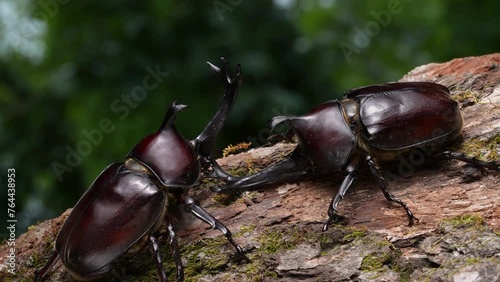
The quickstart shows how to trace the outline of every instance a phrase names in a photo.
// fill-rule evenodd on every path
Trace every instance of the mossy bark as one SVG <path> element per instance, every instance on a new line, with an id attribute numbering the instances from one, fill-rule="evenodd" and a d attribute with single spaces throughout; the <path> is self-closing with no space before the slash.
<path id="1" fill-rule="evenodd" d="M 212 230 L 189 214 L 179 211 L 174 211 L 185 271 L 186 281 L 465 281 L 500 281 L 500 192 L 500 176 L 498 172 L 477 170 L 457 161 L 445 161 L 414 166 L 410 176 L 398 173 L 400 162 L 383 168 L 390 177 L 389 189 L 406 203 L 420 221 L 409 228 L 404 210 L 399 206 L 387 202 L 367 170 L 360 170 L 360 177 L 338 208 L 348 221 L 346 226 L 333 226 L 326 232 L 321 231 L 329 202 L 342 180 L 342 175 L 333 175 L 320 179 L 312 179 L 263 187 L 258 190 L 227 196 L 215 194 L 206 189 L 207 182 L 190 193 L 232 230 L 236 242 L 243 247 L 249 260 L 238 263 L 233 259 L 235 252 L 219 232 Z M 461 103 L 464 119 L 463 142 L 452 145 L 454 149 L 486 159 L 495 159 L 500 153 L 500 53 L 485 56 L 458 59 L 442 64 L 432 64 L 418 67 L 403 78 L 404 81 L 434 81 L 450 87 L 455 98 Z M 3 266 L 0 273 L 0 281 L 31 281 L 35 270 L 44 264 L 52 249 L 54 239 L 69 211 L 57 218 L 37 224 L 17 240 L 17 276 L 10 275 Z M 262 169 L 282 158 L 294 148 L 294 144 L 279 143 L 271 147 L 261 148 L 223 158 L 218 161 L 226 170 L 245 174 Z M 157 281 L 156 272 L 148 251 L 135 255 L 125 255 L 117 264 L 115 270 L 102 281 Z M 73 281 L 59 262 L 52 272 L 49 281 Z M 162 244 L 162 254 L 171 279 L 175 277 L 175 269 L 167 244 Z M 4 243 L 0 249 L 1 264 L 5 264 L 8 246 Z"/>

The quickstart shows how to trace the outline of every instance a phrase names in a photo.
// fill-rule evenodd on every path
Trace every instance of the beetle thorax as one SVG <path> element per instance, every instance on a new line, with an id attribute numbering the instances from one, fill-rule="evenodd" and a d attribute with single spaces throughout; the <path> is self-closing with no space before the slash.
<path id="1" fill-rule="evenodd" d="M 330 101 L 315 108 L 305 115 L 300 117 L 290 119 L 289 124 L 299 138 L 299 150 L 315 164 L 319 169 L 323 170 L 336 171 L 342 168 L 350 162 L 357 147 L 356 136 L 350 127 L 349 120 L 340 102 L 336 101 Z"/>
<path id="2" fill-rule="evenodd" d="M 181 136 L 173 126 L 162 128 L 162 129 L 140 141 L 129 153 L 128 158 L 132 158 L 136 161 L 141 164 L 154 174 L 163 186 L 182 187 L 194 185 L 199 177 L 200 166 L 198 158 L 192 144 Z"/>

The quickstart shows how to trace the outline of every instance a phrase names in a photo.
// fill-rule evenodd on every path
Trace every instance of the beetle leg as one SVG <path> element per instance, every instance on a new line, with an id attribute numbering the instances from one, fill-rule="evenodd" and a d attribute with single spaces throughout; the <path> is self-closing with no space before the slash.
<path id="1" fill-rule="evenodd" d="M 323 226 L 323 231 L 327 231 L 329 224 L 337 221 L 338 217 L 338 211 L 337 207 L 339 203 L 344 197 L 346 193 L 350 187 L 357 176 L 356 172 L 353 168 L 349 168 L 347 176 L 344 179 L 339 189 L 335 195 L 332 199 L 328 211 L 328 219 Z"/>
<path id="2" fill-rule="evenodd" d="M 219 109 L 212 119 L 197 138 L 192 142 L 196 144 L 198 150 L 198 154 L 204 157 L 208 157 L 211 153 L 217 136 L 234 104 L 239 88 L 242 82 L 241 67 L 238 63 L 236 67 L 236 72 L 234 76 L 229 75 L 227 67 L 227 61 L 223 58 L 221 58 L 222 62 L 222 67 L 220 68 L 208 62 L 207 63 L 215 73 L 219 76 L 223 83 L 225 92 L 223 100 Z"/>
<path id="3" fill-rule="evenodd" d="M 205 222 L 210 225 L 213 229 L 217 229 L 221 231 L 231 245 L 235 248 L 237 252 L 237 256 L 238 260 L 246 258 L 242 249 L 237 243 L 233 240 L 231 231 L 223 224 L 218 220 L 212 216 L 209 212 L 204 209 L 192 198 L 187 196 L 183 198 L 185 206 L 186 204 L 185 211 L 191 213 L 199 219 Z"/>
<path id="4" fill-rule="evenodd" d="M 159 275 L 162 282 L 166 282 L 168 281 L 167 276 L 163 267 L 162 262 L 161 255 L 159 249 L 159 245 L 156 240 L 156 239 L 152 233 L 148 237 L 148 241 L 152 255 L 156 265 L 157 271 Z"/>
<path id="5" fill-rule="evenodd" d="M 50 269 L 54 266 L 57 261 L 59 257 L 59 254 L 55 251 L 54 251 L 45 265 L 40 269 L 35 272 L 35 275 L 34 282 L 40 282 L 44 280 L 45 280 L 47 274 Z"/>
<path id="6" fill-rule="evenodd" d="M 414 221 L 419 221 L 413 214 L 406 204 L 402 200 L 390 193 L 387 187 L 386 180 L 383 176 L 381 170 L 378 166 L 373 160 L 371 156 L 366 157 L 366 162 L 369 167 L 385 197 L 389 201 L 396 202 L 404 208 L 408 216 L 409 220 L 409 224 L 410 226 L 414 224 Z"/>
<path id="7" fill-rule="evenodd" d="M 252 175 L 241 177 L 229 177 L 226 181 L 227 185 L 220 187 L 214 187 L 210 188 L 213 192 L 229 193 L 227 192 L 249 189 L 258 187 L 259 185 L 270 184 L 298 179 L 311 174 L 311 164 L 309 160 L 298 152 L 294 151 L 291 156 L 276 164 L 262 171 Z"/>
<path id="8" fill-rule="evenodd" d="M 183 281 L 184 279 L 184 272 L 177 241 L 176 234 L 173 226 L 171 222 L 169 221 L 168 220 L 168 225 L 167 227 L 169 235 L 169 243 L 171 247 L 172 253 L 176 267 L 177 273 L 177 281 Z"/>
<path id="9" fill-rule="evenodd" d="M 212 170 L 207 173 L 206 172 L 206 177 L 211 178 L 215 178 L 227 180 L 231 181 L 231 180 L 235 177 L 225 172 L 220 166 L 211 156 L 205 158 L 205 162 L 209 164 L 212 169 Z"/>
<path id="10" fill-rule="evenodd" d="M 454 159 L 458 160 L 478 166 L 487 168 L 491 170 L 500 171 L 500 161 L 492 161 L 490 162 L 482 161 L 472 157 L 470 157 L 462 153 L 447 151 L 445 151 L 441 153 L 434 156 L 432 157 L 436 158 L 449 159 Z"/>

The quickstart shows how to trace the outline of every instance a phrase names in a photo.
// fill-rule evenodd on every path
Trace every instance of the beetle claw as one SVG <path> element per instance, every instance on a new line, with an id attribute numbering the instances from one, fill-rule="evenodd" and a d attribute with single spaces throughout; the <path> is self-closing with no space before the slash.
<path id="1" fill-rule="evenodd" d="M 251 263 L 250 262 L 252 261 L 245 255 L 245 251 L 242 250 L 242 253 L 237 253 L 232 259 L 235 263 L 240 264 L 243 262 Z"/>
<path id="2" fill-rule="evenodd" d="M 409 217 L 409 226 L 413 226 L 415 223 L 415 222 L 419 222 L 421 221 L 417 218 L 413 216 Z"/>
<path id="3" fill-rule="evenodd" d="M 348 218 L 338 214 L 336 213 L 331 216 L 329 216 L 328 220 L 323 224 L 322 231 L 325 232 L 327 231 L 330 225 L 336 223 L 336 224 L 345 225 L 348 223 Z"/>

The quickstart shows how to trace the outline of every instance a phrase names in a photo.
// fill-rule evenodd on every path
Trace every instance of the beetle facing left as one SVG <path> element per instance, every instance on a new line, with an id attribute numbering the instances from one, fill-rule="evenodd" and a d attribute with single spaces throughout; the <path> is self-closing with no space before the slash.
<path id="1" fill-rule="evenodd" d="M 428 82 L 400 82 L 367 86 L 351 90 L 344 94 L 345 99 L 328 101 L 315 107 L 303 116 L 280 116 L 272 118 L 271 125 L 272 129 L 281 124 L 286 124 L 297 137 L 298 143 L 294 151 L 283 160 L 255 174 L 237 177 L 219 172 L 225 179 L 225 185 L 211 189 L 221 193 L 255 189 L 263 185 L 297 180 L 310 176 L 323 176 L 340 172 L 345 174 L 343 182 L 331 200 L 327 213 L 329 217 L 323 226 L 323 231 L 327 230 L 329 225 L 343 218 L 338 212 L 338 205 L 358 176 L 359 165 L 365 162 L 387 200 L 397 203 L 406 211 L 410 226 L 417 220 L 405 202 L 393 195 L 388 189 L 387 182 L 380 167 L 380 163 L 395 161 L 400 156 L 407 156 L 413 153 L 426 152 L 421 155 L 432 159 L 455 159 L 495 171 L 500 171 L 500 161 L 487 162 L 456 152 L 446 151 L 446 146 L 461 134 L 463 123 L 458 103 L 452 99 L 448 88 L 440 84 Z"/>

